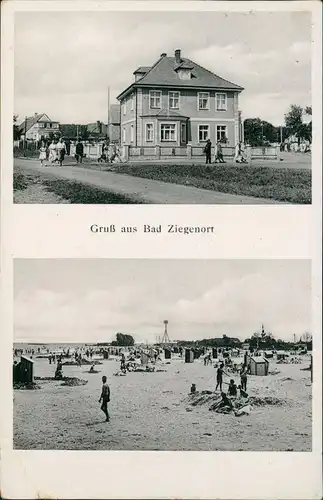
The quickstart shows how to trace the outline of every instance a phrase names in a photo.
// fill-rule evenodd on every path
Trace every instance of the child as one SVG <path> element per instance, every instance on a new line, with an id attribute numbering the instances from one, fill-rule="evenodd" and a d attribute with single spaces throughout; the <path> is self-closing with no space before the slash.
<path id="1" fill-rule="evenodd" d="M 237 387 L 233 379 L 231 379 L 230 382 L 228 389 L 228 391 L 229 395 L 234 397 L 237 396 Z"/>
<path id="2" fill-rule="evenodd" d="M 39 153 L 40 151 L 39 157 L 41 164 L 42 167 L 45 159 L 46 161 L 47 153 L 47 149 L 44 143 L 43 142 L 39 150 Z"/>
<path id="3" fill-rule="evenodd" d="M 194 383 L 193 382 L 190 390 L 191 393 L 195 393 L 196 391 L 196 384 Z"/>

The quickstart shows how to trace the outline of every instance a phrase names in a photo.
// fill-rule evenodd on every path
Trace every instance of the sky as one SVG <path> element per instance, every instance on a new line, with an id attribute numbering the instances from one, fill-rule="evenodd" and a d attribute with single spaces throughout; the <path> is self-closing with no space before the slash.
<path id="1" fill-rule="evenodd" d="M 220 337 L 224 334 L 242 339 L 261 329 L 261 322 L 277 338 L 293 340 L 293 333 L 298 336 L 307 331 L 311 333 L 311 269 L 309 260 L 192 260 L 53 259 L 16 259 L 14 267 L 14 338 L 16 342 L 94 342 L 115 340 L 115 334 L 119 332 L 132 334 L 136 342 L 156 342 L 156 336 L 163 335 L 163 320 L 169 320 L 169 335 L 172 340 L 193 340 L 205 338 Z"/>
<path id="2" fill-rule="evenodd" d="M 36 113 L 47 113 L 51 119 L 66 123 L 90 123 L 98 120 L 106 122 L 108 115 L 108 90 L 110 86 L 110 102 L 115 104 L 117 95 L 133 82 L 133 72 L 137 67 L 151 65 L 165 52 L 171 56 L 178 47 L 182 50 L 182 55 L 207 68 L 216 74 L 245 88 L 240 97 L 240 106 L 244 118 L 259 117 L 276 125 L 283 125 L 284 115 L 292 103 L 305 107 L 311 105 L 311 23 L 310 14 L 305 12 L 257 12 L 235 13 L 205 12 L 183 12 L 50 12 L 16 13 L 15 26 L 15 110 L 21 120 Z"/>

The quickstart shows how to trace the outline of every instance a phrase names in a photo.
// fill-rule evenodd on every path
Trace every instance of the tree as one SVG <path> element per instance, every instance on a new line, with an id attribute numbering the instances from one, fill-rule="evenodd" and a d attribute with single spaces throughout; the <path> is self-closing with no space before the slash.
<path id="1" fill-rule="evenodd" d="M 253 147 L 266 145 L 264 144 L 268 143 L 272 143 L 277 141 L 279 136 L 277 133 L 276 127 L 270 123 L 259 118 L 249 118 L 244 121 L 244 134 L 245 142 L 249 144 Z"/>
<path id="2" fill-rule="evenodd" d="M 132 336 L 130 335 L 119 333 L 117 333 L 116 336 L 116 341 L 118 346 L 130 346 L 134 345 L 134 340 Z"/>
<path id="3" fill-rule="evenodd" d="M 311 115 L 312 113 L 312 109 L 310 105 L 304 109 L 300 106 L 293 104 L 290 109 L 285 115 L 285 121 L 286 127 L 290 135 L 296 135 L 299 144 L 301 139 L 305 139 L 311 141 L 312 135 L 312 122 L 308 123 L 310 124 L 303 123 L 303 118 L 304 114 Z"/>
<path id="4" fill-rule="evenodd" d="M 13 138 L 15 141 L 20 139 L 21 135 L 21 132 L 18 125 L 18 119 L 19 115 L 14 114 L 13 117 Z"/>

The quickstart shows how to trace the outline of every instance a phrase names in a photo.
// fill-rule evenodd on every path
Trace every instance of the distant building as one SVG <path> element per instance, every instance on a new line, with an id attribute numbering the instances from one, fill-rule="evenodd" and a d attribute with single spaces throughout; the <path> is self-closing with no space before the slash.
<path id="1" fill-rule="evenodd" d="M 37 141 L 41 140 L 43 138 L 48 138 L 51 132 L 55 134 L 59 132 L 59 122 L 51 120 L 47 114 L 41 114 L 35 113 L 34 115 L 25 119 L 19 126 L 19 130 L 21 134 L 22 139 Z"/>
<path id="2" fill-rule="evenodd" d="M 89 138 L 103 138 L 107 137 L 108 128 L 109 127 L 100 121 L 97 121 L 93 123 L 90 123 L 86 125 L 89 136 Z"/>
<path id="3" fill-rule="evenodd" d="M 189 143 L 193 146 L 204 146 L 208 138 L 214 143 L 218 141 L 234 146 L 241 138 L 241 118 L 238 107 L 238 97 L 243 88 L 220 77 L 187 58 L 183 58 L 179 49 L 172 56 L 168 56 L 164 52 L 152 66 L 142 66 L 134 71 L 134 81 L 117 97 L 121 106 L 120 122 L 121 130 L 121 144 L 137 146 L 184 146 Z"/>
<path id="4" fill-rule="evenodd" d="M 116 143 L 120 143 L 120 105 L 118 104 L 114 104 L 109 107 L 108 127 L 108 132 L 107 132 L 110 142 Z"/>

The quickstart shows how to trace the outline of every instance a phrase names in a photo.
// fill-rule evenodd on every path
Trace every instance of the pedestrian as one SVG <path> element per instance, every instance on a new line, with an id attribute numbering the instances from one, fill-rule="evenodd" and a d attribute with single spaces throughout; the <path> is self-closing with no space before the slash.
<path id="1" fill-rule="evenodd" d="M 218 141 L 217 146 L 217 151 L 216 162 L 218 159 L 220 163 L 225 163 L 223 156 L 223 152 L 221 143 L 222 142 Z"/>
<path id="2" fill-rule="evenodd" d="M 62 138 L 60 138 L 57 144 L 57 153 L 58 157 L 59 165 L 62 166 L 65 156 L 66 152 L 66 147 L 65 143 Z"/>
<path id="3" fill-rule="evenodd" d="M 84 148 L 82 142 L 78 141 L 76 144 L 75 152 L 75 156 L 77 163 L 82 163 L 83 156 L 84 150 Z"/>
<path id="4" fill-rule="evenodd" d="M 57 146 L 55 141 L 54 138 L 48 148 L 49 152 L 49 156 L 48 158 L 50 163 L 53 164 L 57 161 Z"/>
<path id="5" fill-rule="evenodd" d="M 204 150 L 204 152 L 206 156 L 206 164 L 211 164 L 211 152 L 212 144 L 210 140 L 211 139 L 207 139 L 206 144 Z"/>
<path id="6" fill-rule="evenodd" d="M 106 422 L 110 422 L 110 419 L 107 406 L 110 401 L 110 389 L 107 383 L 107 377 L 103 375 L 102 379 L 102 383 L 103 383 L 102 387 L 101 394 L 99 401 L 100 404 L 102 400 L 101 409 L 104 413 L 106 416 Z"/>
<path id="7" fill-rule="evenodd" d="M 43 166 L 45 159 L 46 161 L 47 153 L 47 149 L 44 142 L 42 140 L 41 146 L 39 150 L 39 157 L 41 165 L 42 166 Z"/>

